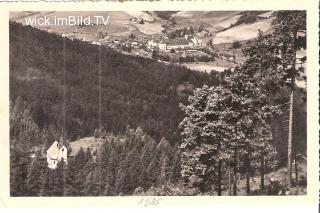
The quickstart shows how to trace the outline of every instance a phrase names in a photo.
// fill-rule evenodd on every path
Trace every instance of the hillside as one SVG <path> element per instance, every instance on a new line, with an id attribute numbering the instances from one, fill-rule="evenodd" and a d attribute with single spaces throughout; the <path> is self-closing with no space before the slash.
<path id="1" fill-rule="evenodd" d="M 85 137 L 75 141 L 70 142 L 69 145 L 70 149 L 69 150 L 69 156 L 74 157 L 79 153 L 80 149 L 82 149 L 86 152 L 88 148 L 92 153 L 92 154 L 96 154 L 96 152 L 100 149 L 104 142 L 104 140 L 100 138 L 89 137 Z"/>
<path id="2" fill-rule="evenodd" d="M 54 184 L 64 182 L 59 172 L 60 164 L 55 172 L 47 167 L 46 151 L 53 141 L 61 139 L 63 124 L 63 40 L 61 36 L 17 23 L 10 22 L 10 29 L 10 190 L 11 196 L 94 196 L 131 195 L 137 187 L 147 189 L 152 186 L 156 186 L 169 179 L 175 182 L 180 176 L 180 166 L 177 146 L 180 141 L 180 134 L 178 126 L 183 117 L 183 113 L 179 108 L 179 103 L 186 101 L 187 95 L 191 93 L 190 88 L 199 87 L 204 83 L 212 85 L 208 74 L 192 71 L 182 67 L 159 63 L 154 60 L 124 55 L 111 49 L 102 47 L 102 118 L 103 132 L 109 133 L 103 138 L 94 138 L 98 125 L 98 71 L 99 47 L 82 41 L 66 39 L 66 100 L 66 134 L 69 157 L 64 189 Z M 165 171 L 165 176 L 161 175 Z"/>
<path id="3" fill-rule="evenodd" d="M 217 19 L 215 20 L 223 19 L 227 17 L 230 17 L 239 14 L 239 12 L 237 11 L 180 11 L 172 16 L 177 19 L 179 19 L 189 18 L 196 19 Z"/>
<path id="4" fill-rule="evenodd" d="M 274 11 L 257 11 L 251 12 L 257 19 L 251 23 L 236 24 L 244 15 L 244 13 L 237 11 L 180 11 L 175 14 L 171 16 L 175 18 L 177 24 L 176 25 L 177 28 L 182 27 L 202 25 L 205 27 L 215 35 L 213 39 L 213 44 L 230 43 L 236 41 L 249 40 L 257 37 L 257 33 L 259 29 L 266 33 L 271 33 L 271 16 Z"/>
<path id="5" fill-rule="evenodd" d="M 102 114 L 103 125 L 107 131 L 115 133 L 124 132 L 128 125 L 134 128 L 139 126 L 157 140 L 165 137 L 172 143 L 179 143 L 180 136 L 178 125 L 184 116 L 177 105 L 186 101 L 188 95 L 192 93 L 188 88 L 184 91 L 178 90 L 182 85 L 191 84 L 193 89 L 204 84 L 211 85 L 220 78 L 216 73 L 208 73 L 192 71 L 182 66 L 166 65 L 152 60 L 139 57 L 124 55 L 108 48 L 102 48 L 102 105 L 103 109 Z M 14 23 L 10 23 L 10 99 L 12 104 L 16 104 L 19 97 L 26 103 L 30 110 L 31 116 L 41 130 L 50 130 L 49 142 L 61 137 L 62 108 L 61 104 L 62 96 L 62 37 L 29 27 Z M 66 39 L 67 80 L 67 132 L 69 139 L 74 140 L 80 137 L 92 136 L 94 130 L 98 125 L 98 47 L 85 42 Z M 306 121 L 305 94 L 297 90 L 297 99 L 296 116 L 300 121 L 296 128 L 305 126 Z M 295 131 L 296 137 L 300 138 L 299 143 L 302 152 L 305 153 L 305 131 Z M 286 135 L 285 131 L 273 139 L 276 141 L 285 141 Z M 34 144 L 41 143 L 35 139 Z"/>
<path id="6" fill-rule="evenodd" d="M 283 76 L 272 71 L 281 72 L 268 59 L 266 68 L 262 67 L 260 50 L 256 57 L 251 56 L 241 67 L 237 67 L 235 58 L 231 62 L 232 54 L 239 54 L 241 46 L 256 49 L 257 43 L 240 42 L 236 48 L 232 43 L 216 45 L 213 49 L 220 50 L 216 61 L 207 63 L 191 63 L 202 72 L 191 71 L 186 64 L 161 63 L 156 60 L 122 53 L 106 46 L 67 37 L 14 22 L 10 22 L 10 56 L 10 196 L 91 196 L 150 195 L 227 195 L 232 181 L 234 185 L 234 195 L 276 195 L 281 190 L 287 190 L 288 182 L 286 171 L 289 151 L 293 151 L 295 177 L 293 183 L 297 194 L 305 194 L 307 137 L 306 120 L 306 89 L 295 88 L 293 111 L 289 113 L 288 106 L 290 91 L 280 80 Z M 231 24 L 218 33 L 240 33 L 248 26 L 258 27 L 269 21 L 267 12 L 220 13 L 202 12 L 153 13 L 145 12 L 118 13 L 118 20 L 130 21 L 130 30 L 126 28 L 125 35 L 133 28 L 140 33 L 155 24 L 175 16 L 180 24 L 192 23 L 178 17 L 191 17 L 198 13 L 200 18 L 192 24 L 202 24 L 214 29 L 209 20 L 221 20 L 219 28 Z M 68 151 L 68 163 L 60 159 L 45 152 L 55 139 L 60 141 L 56 143 L 57 153 Z M 294 124 L 292 128 L 293 148 L 288 149 L 288 118 L 291 114 Z M 98 32 L 92 28 L 79 26 L 78 30 L 91 36 Z M 138 29 L 136 17 L 150 20 L 144 25 L 145 29 Z M 19 17 L 39 15 L 51 15 L 56 12 L 46 13 L 21 13 Z M 233 69 L 209 71 L 232 64 Z M 272 177 L 279 185 L 276 190 L 272 189 Z M 54 171 L 47 167 L 52 163 L 56 166 Z M 306 51 L 299 51 L 297 55 L 304 56 Z M 208 31 L 199 26 L 198 32 Z M 274 111 L 275 105 L 279 106 L 279 111 Z M 257 13 L 263 17 L 256 19 Z M 115 30 L 114 34 L 123 32 Z M 227 65 L 224 58 L 230 61 Z M 248 182 L 252 182 L 250 190 Z"/>
<path id="7" fill-rule="evenodd" d="M 247 40 L 256 37 L 257 30 L 260 29 L 264 32 L 269 32 L 271 27 L 271 21 L 270 16 L 272 12 L 257 13 L 259 18 L 255 23 L 231 27 L 230 26 L 236 23 L 242 15 L 240 11 L 186 11 L 158 12 L 126 11 L 99 11 L 81 12 L 71 11 L 67 12 L 57 11 L 53 11 L 49 12 L 10 12 L 10 20 L 25 24 L 25 18 L 36 17 L 43 17 L 45 16 L 49 18 L 57 17 L 78 16 L 86 17 L 93 16 L 102 16 L 106 19 L 109 15 L 110 18 L 107 26 L 87 26 L 83 27 L 77 26 L 35 26 L 38 28 L 47 30 L 61 34 L 63 33 L 88 40 L 97 40 L 97 32 L 107 33 L 110 39 L 126 39 L 131 33 L 141 38 L 146 38 L 152 35 L 161 35 L 163 30 L 163 25 L 166 25 L 168 20 L 173 18 L 175 22 L 174 26 L 170 26 L 170 30 L 179 29 L 186 27 L 192 26 L 194 27 L 202 25 L 217 36 L 213 40 L 213 44 L 234 42 L 236 40 Z M 132 19 L 145 20 L 144 24 L 141 24 L 135 21 L 131 22 Z"/>
<path id="8" fill-rule="evenodd" d="M 235 41 L 238 41 L 249 40 L 257 37 L 258 33 L 258 29 L 265 33 L 267 33 L 271 32 L 271 19 L 262 19 L 264 20 L 259 20 L 255 22 L 250 24 L 246 24 L 244 23 L 230 28 L 224 31 L 217 33 L 215 37 L 213 39 L 213 44 L 227 43 L 231 43 Z"/>
<path id="9" fill-rule="evenodd" d="M 211 84 L 207 74 L 189 70 L 183 67 L 162 64 L 150 59 L 123 55 L 107 48 L 102 48 L 102 105 L 103 109 L 102 114 L 103 126 L 109 131 L 116 133 L 124 131 L 128 125 L 134 127 L 140 126 L 152 136 L 158 139 L 165 137 L 172 143 L 176 143 L 179 137 L 178 124 L 181 120 L 183 115 L 177 106 L 186 99 L 190 91 L 177 94 L 176 89 L 179 85 L 188 82 L 198 87 L 204 83 Z M 10 100 L 15 103 L 19 96 L 30 106 L 32 116 L 40 129 L 53 129 L 57 133 L 61 132 L 62 106 L 62 61 L 63 54 L 62 37 L 15 23 L 10 23 Z M 66 76 L 67 90 L 67 133 L 69 138 L 73 140 L 77 138 L 91 135 L 98 124 L 98 50 L 98 46 L 76 40 L 66 39 L 66 50 L 67 72 Z"/>
<path id="10" fill-rule="evenodd" d="M 154 22 L 155 18 L 145 12 L 109 11 L 90 11 L 86 12 L 70 11 L 67 12 L 63 11 L 54 11 L 50 12 L 10 12 L 10 20 L 18 22 L 24 24 L 26 24 L 25 18 L 40 17 L 45 17 L 52 18 L 57 17 L 64 18 L 68 16 L 73 16 L 77 17 L 82 16 L 83 18 L 97 16 L 102 16 L 106 20 L 109 15 L 109 21 L 107 26 L 102 25 L 96 26 L 96 25 L 80 27 L 81 26 L 60 26 L 54 25 L 46 26 L 36 25 L 35 27 L 49 31 L 57 33 L 62 34 L 62 33 L 75 36 L 80 38 L 84 38 L 88 40 L 97 40 L 97 33 L 100 31 L 104 33 L 107 32 L 111 39 L 112 38 L 118 39 L 127 38 L 132 33 L 144 37 L 148 35 L 157 34 L 161 33 L 162 29 L 160 23 L 148 23 L 150 22 Z M 147 21 L 146 25 L 136 24 L 131 23 L 130 20 L 132 18 L 142 18 Z M 95 21 L 93 18 L 93 24 Z"/>

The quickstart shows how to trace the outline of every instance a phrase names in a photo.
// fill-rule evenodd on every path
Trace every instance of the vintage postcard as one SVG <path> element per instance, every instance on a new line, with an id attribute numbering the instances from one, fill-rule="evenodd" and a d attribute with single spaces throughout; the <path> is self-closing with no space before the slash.
<path id="1" fill-rule="evenodd" d="M 57 200 L 62 206 L 83 205 L 129 205 L 133 206 L 192 205 L 210 203 L 308 203 L 319 203 L 319 166 L 318 121 L 319 117 L 318 12 L 316 4 L 297 1 L 252 1 L 138 2 L 26 3 L 2 3 L 0 20 L 1 34 L 1 128 L 1 206 L 51 206 L 49 200 Z"/>

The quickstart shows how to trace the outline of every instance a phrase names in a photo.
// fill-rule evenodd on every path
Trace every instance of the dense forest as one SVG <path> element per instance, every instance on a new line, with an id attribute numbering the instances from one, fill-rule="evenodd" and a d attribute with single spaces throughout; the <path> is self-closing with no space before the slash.
<path id="1" fill-rule="evenodd" d="M 105 139 L 105 143 L 97 153 L 92 153 L 89 149 L 85 150 L 81 149 L 73 159 L 69 160 L 67 166 L 59 162 L 57 170 L 52 170 L 47 167 L 47 163 L 40 150 L 36 151 L 35 157 L 31 159 L 27 153 L 21 150 L 12 150 L 13 157 L 11 162 L 13 173 L 19 174 L 12 177 L 11 192 L 13 196 L 114 196 L 121 195 L 138 194 L 144 191 L 144 189 L 155 190 L 151 187 L 173 182 L 177 182 L 180 176 L 179 161 L 179 155 L 177 155 L 177 147 L 170 145 L 168 141 L 164 138 L 159 141 L 153 139 L 139 128 L 135 129 L 128 129 L 124 134 L 118 135 L 108 134 Z"/>
<path id="2" fill-rule="evenodd" d="M 15 177 L 24 179 L 20 186 L 28 179 L 26 170 L 30 163 L 29 156 L 34 150 L 41 150 L 42 156 L 54 140 L 58 140 L 62 136 L 63 64 L 63 40 L 61 36 L 16 23 L 10 23 L 10 115 L 11 159 L 12 195 L 23 195 L 25 190 L 17 189 L 19 181 L 14 179 Z M 210 74 L 195 72 L 179 66 L 164 65 L 153 60 L 120 54 L 113 50 L 102 47 L 102 124 L 105 131 L 115 134 L 124 134 L 129 127 L 134 129 L 140 128 L 153 138 L 152 142 L 158 144 L 163 137 L 172 148 L 172 152 L 174 153 L 180 140 L 178 125 L 184 116 L 179 107 L 179 103 L 187 101 L 187 96 L 191 94 L 193 88 L 198 87 L 205 83 L 209 85 L 218 84 L 220 80 L 224 78 L 224 74 L 214 72 Z M 98 46 L 77 40 L 70 40 L 66 38 L 66 97 L 67 113 L 66 133 L 69 141 L 92 135 L 98 126 L 98 69 L 99 50 Z M 151 181 L 145 181 L 145 185 L 149 188 Z M 131 150 L 137 156 L 142 155 L 142 150 L 138 154 Z M 158 162 L 156 157 L 152 162 Z M 22 158 L 26 164 L 21 164 Z M 109 195 L 117 193 L 113 192 Z"/>
<path id="3" fill-rule="evenodd" d="M 98 196 L 121 195 L 179 195 L 216 194 L 215 190 L 227 190 L 228 169 L 232 167 L 234 177 L 238 173 L 241 177 L 251 177 L 260 172 L 262 165 L 259 160 L 262 152 L 277 162 L 268 164 L 266 158 L 264 174 L 287 164 L 287 141 L 288 133 L 286 121 L 288 114 L 289 91 L 285 85 L 281 85 L 279 76 L 261 76 L 250 60 L 233 72 L 213 72 L 209 74 L 192 71 L 180 66 L 163 64 L 151 59 L 125 55 L 101 46 L 102 70 L 102 120 L 104 145 L 95 154 L 88 150 L 80 150 L 76 156 L 68 161 L 68 165 L 60 164 L 56 170 L 47 169 L 45 152 L 54 140 L 58 140 L 62 134 L 63 112 L 63 37 L 16 23 L 10 22 L 10 187 L 12 196 Z M 99 103 L 98 98 L 99 85 L 99 46 L 76 40 L 66 39 L 65 55 L 66 59 L 66 133 L 68 142 L 96 134 L 98 126 Z M 215 109 L 219 116 L 210 114 L 200 118 L 217 125 L 216 131 L 231 137 L 223 125 L 216 123 L 231 108 L 230 114 L 248 112 L 247 106 L 257 106 L 256 115 L 260 113 L 258 104 L 272 108 L 277 105 L 277 113 L 268 119 L 254 119 L 251 114 L 245 115 L 241 121 L 255 120 L 262 140 L 268 141 L 269 146 L 258 144 L 257 135 L 253 135 L 247 128 L 255 129 L 254 125 L 242 130 L 248 137 L 252 150 L 250 175 L 246 169 L 246 143 L 239 145 L 219 143 L 212 148 L 205 146 L 204 153 L 199 162 L 203 160 L 214 165 L 214 170 L 208 169 L 193 171 L 198 165 L 191 165 L 191 161 L 199 153 L 194 142 L 200 140 L 203 145 L 213 140 L 223 140 L 211 135 L 203 135 L 207 127 L 197 123 L 197 113 L 204 115 L 204 109 Z M 306 95 L 303 89 L 295 88 L 294 107 L 293 143 L 295 156 L 306 154 Z M 227 107 L 231 99 L 238 99 L 244 92 L 255 94 L 241 105 Z M 256 85 L 259 90 L 252 90 L 246 86 L 255 84 L 256 74 L 267 81 Z M 243 51 L 253 60 L 257 53 L 248 48 Z M 230 150 L 239 151 L 235 161 L 231 160 Z M 226 118 L 226 124 L 233 126 L 234 119 Z M 208 154 L 219 157 L 220 161 L 209 159 Z M 221 144 L 226 151 L 220 158 Z M 248 46 L 254 47 L 258 44 L 248 42 Z M 198 128 L 203 128 L 203 133 L 197 133 Z M 260 107 L 266 115 L 266 107 Z M 270 64 L 264 68 L 270 70 Z"/>
<path id="4" fill-rule="evenodd" d="M 174 143 L 180 137 L 176 130 L 179 122 L 182 118 L 182 114 L 179 110 L 178 103 L 187 99 L 185 94 L 191 94 L 192 90 L 184 88 L 184 84 L 188 83 L 195 87 L 207 84 L 211 85 L 214 79 L 207 74 L 188 70 L 184 67 L 168 66 L 149 59 L 131 56 L 125 56 L 110 49 L 102 47 L 102 124 L 106 130 L 116 133 L 124 132 L 127 126 L 135 127 L 139 126 L 156 138 L 166 137 L 169 141 Z M 63 74 L 63 40 L 61 36 L 38 30 L 28 26 L 23 27 L 15 23 L 10 23 L 10 100 L 14 103 L 19 96 L 30 105 L 30 112 L 32 117 L 41 130 L 51 128 L 59 132 L 61 127 L 62 115 L 61 111 Z M 67 135 L 71 140 L 88 135 L 92 135 L 94 128 L 98 126 L 98 82 L 99 50 L 98 46 L 77 40 L 66 40 L 66 77 L 67 93 L 66 97 L 67 111 Z"/>

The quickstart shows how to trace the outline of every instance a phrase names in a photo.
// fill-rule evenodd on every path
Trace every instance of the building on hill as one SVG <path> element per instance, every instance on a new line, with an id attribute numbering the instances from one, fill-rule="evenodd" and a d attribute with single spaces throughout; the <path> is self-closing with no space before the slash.
<path id="1" fill-rule="evenodd" d="M 150 49 L 154 49 L 152 48 L 158 47 L 158 42 L 154 39 L 149 40 L 147 43 L 147 47 Z"/>
<path id="2" fill-rule="evenodd" d="M 169 40 L 166 42 L 167 46 L 167 50 L 176 49 L 181 49 L 192 48 L 193 46 L 193 42 L 189 40 L 183 39 L 183 38 L 181 39 L 173 39 Z"/>
<path id="3" fill-rule="evenodd" d="M 167 50 L 167 46 L 166 42 L 162 40 L 161 42 L 160 40 L 159 46 L 158 46 L 160 50 L 165 51 Z"/>
<path id="4" fill-rule="evenodd" d="M 48 167 L 51 169 L 56 169 L 58 162 L 62 161 L 67 164 L 67 149 L 63 144 L 56 141 L 55 140 L 47 151 L 47 159 Z"/>
<path id="5" fill-rule="evenodd" d="M 204 41 L 202 41 L 204 40 L 198 37 L 193 37 L 192 39 L 191 37 L 191 41 L 194 43 L 194 47 L 202 47 L 206 46 Z"/>
<path id="6" fill-rule="evenodd" d="M 159 49 L 163 51 L 174 49 L 182 49 L 193 48 L 194 46 L 193 42 L 189 39 L 182 38 L 178 38 L 176 39 L 162 40 L 159 44 Z"/>

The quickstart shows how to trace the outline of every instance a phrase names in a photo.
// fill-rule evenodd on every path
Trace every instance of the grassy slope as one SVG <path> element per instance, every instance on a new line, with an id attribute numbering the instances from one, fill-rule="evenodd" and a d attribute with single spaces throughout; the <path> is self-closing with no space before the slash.
<path id="1" fill-rule="evenodd" d="M 235 41 L 249 40 L 255 38 L 257 35 L 259 29 L 265 33 L 269 33 L 271 30 L 271 19 L 263 19 L 265 20 L 260 20 L 255 22 L 251 24 L 241 24 L 221 32 L 217 33 L 215 39 L 214 37 L 213 42 L 214 44 L 225 43 L 231 43 Z"/>
<path id="2" fill-rule="evenodd" d="M 72 34 L 76 34 L 89 40 L 96 39 L 98 31 L 107 32 L 112 38 L 127 38 L 131 32 L 141 37 L 145 37 L 149 35 L 161 34 L 162 28 L 161 24 L 165 24 L 165 20 L 163 20 L 151 12 L 131 11 L 94 11 L 85 12 L 71 11 L 67 12 L 57 11 L 55 12 L 14 12 L 10 13 L 10 19 L 23 23 L 25 23 L 25 17 L 42 16 L 46 16 L 50 18 L 56 17 L 81 16 L 85 17 L 97 15 L 105 17 L 110 16 L 110 19 L 107 27 L 103 26 L 88 26 L 81 28 L 78 26 L 67 26 L 63 27 L 59 26 L 50 26 L 45 28 L 49 28 L 54 32 Z M 240 15 L 238 11 L 181 11 L 171 15 L 176 21 L 176 29 L 190 26 L 199 26 L 201 24 L 211 31 L 216 32 L 226 28 L 237 21 Z M 254 38 L 257 34 L 257 30 L 260 29 L 265 32 L 269 32 L 271 27 L 270 19 L 264 19 L 251 24 L 244 24 L 234 27 L 222 32 L 217 33 L 216 37 L 213 41 L 215 44 L 232 42 L 235 40 L 246 40 Z M 152 23 L 145 22 L 145 24 L 131 24 L 129 18 L 142 18 Z M 259 15 L 264 17 L 269 15 L 269 13 Z M 36 26 L 39 28 L 44 28 L 44 26 Z"/>
<path id="3" fill-rule="evenodd" d="M 182 11 L 175 14 L 173 16 L 176 20 L 177 26 L 175 27 L 179 28 L 188 26 L 192 25 L 193 26 L 197 26 L 201 24 L 202 24 L 206 27 L 211 31 L 216 31 L 217 28 L 222 28 L 226 25 L 238 16 L 239 12 L 237 11 Z"/>
<path id="4" fill-rule="evenodd" d="M 111 37 L 122 38 L 126 38 L 132 33 L 142 36 L 161 33 L 162 28 L 160 23 L 156 22 L 152 23 L 147 23 L 143 25 L 137 24 L 131 24 L 129 18 L 142 18 L 148 21 L 155 21 L 154 17 L 144 12 L 138 12 L 106 11 L 91 11 L 87 12 L 83 11 L 80 12 L 76 11 L 69 11 L 67 12 L 58 11 L 54 12 L 23 12 L 19 13 L 15 12 L 10 14 L 10 19 L 25 24 L 25 18 L 34 16 L 41 17 L 45 16 L 49 18 L 59 17 L 76 16 L 88 17 L 91 16 L 102 16 L 106 19 L 108 15 L 110 18 L 107 26 L 102 25 L 97 27 L 96 25 L 90 26 L 86 26 L 81 28 L 78 26 L 37 26 L 37 28 L 45 28 L 49 29 L 54 32 L 61 33 L 73 34 L 78 35 L 87 39 L 91 40 L 96 39 L 98 31 L 107 32 Z"/>

